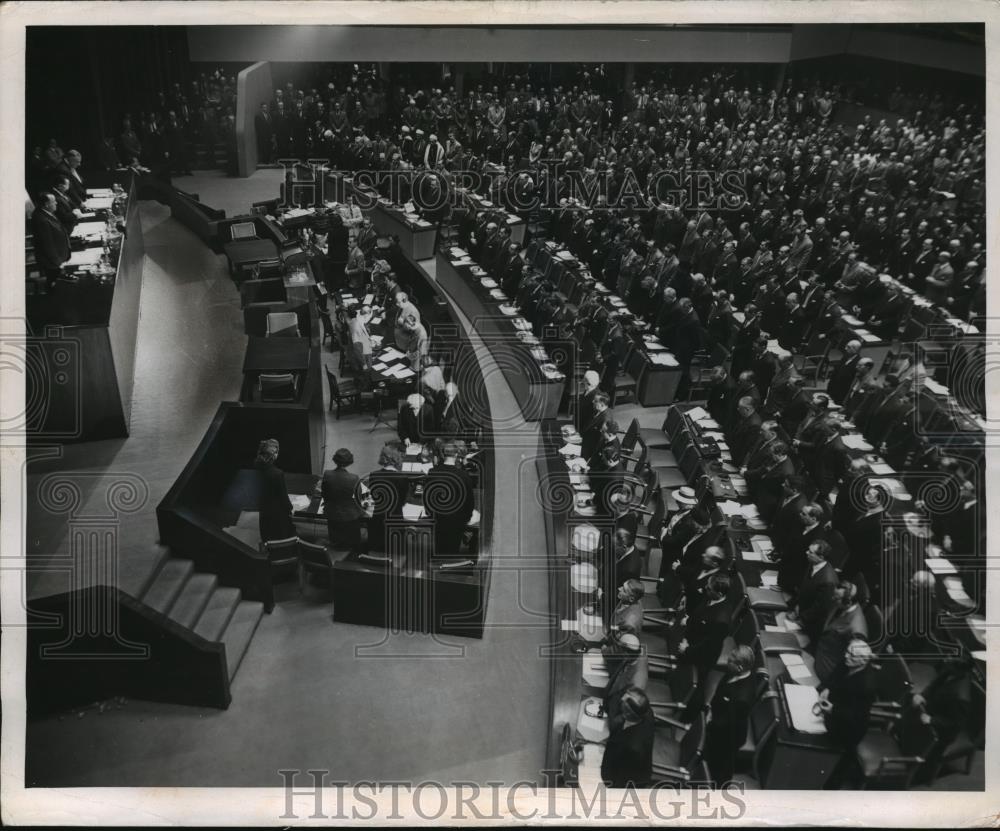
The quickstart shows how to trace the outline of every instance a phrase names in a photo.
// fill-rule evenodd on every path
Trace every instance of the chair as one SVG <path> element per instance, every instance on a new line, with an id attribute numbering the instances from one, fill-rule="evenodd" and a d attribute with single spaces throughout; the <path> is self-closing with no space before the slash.
<path id="1" fill-rule="evenodd" d="M 633 418 L 626 431 L 621 442 L 622 454 L 629 459 L 636 460 L 641 457 L 650 465 L 655 468 L 674 467 L 678 466 L 674 457 L 666 444 L 660 447 L 650 448 L 643 438 L 643 428 L 639 427 L 638 419 Z M 659 434 L 660 440 L 666 443 L 666 436 L 660 431 L 653 430 L 654 433 Z M 644 448 L 644 456 L 636 452 L 636 446 Z"/>
<path id="2" fill-rule="evenodd" d="M 296 573 L 299 559 L 299 538 L 296 536 L 281 540 L 262 542 L 262 552 L 267 555 L 272 579 L 286 579 Z"/>
<path id="3" fill-rule="evenodd" d="M 339 420 L 341 404 L 345 402 L 360 407 L 362 393 L 353 380 L 346 379 L 339 382 L 333 373 L 327 368 L 326 373 L 330 391 L 330 401 L 329 410 L 333 410 L 336 404 L 336 419 Z"/>
<path id="4" fill-rule="evenodd" d="M 862 788 L 877 787 L 896 790 L 905 790 L 910 787 L 918 769 L 922 766 L 937 740 L 936 734 L 931 725 L 922 723 L 923 708 L 910 708 L 898 718 L 893 720 L 887 729 L 870 729 L 857 746 L 857 757 L 863 777 Z"/>
<path id="5" fill-rule="evenodd" d="M 685 785 L 695 780 L 698 774 L 704 751 L 705 737 L 705 714 L 698 714 L 689 725 L 654 712 L 656 730 L 654 735 L 652 772 L 654 783 Z"/>
<path id="6" fill-rule="evenodd" d="M 266 336 L 299 337 L 298 316 L 293 312 L 272 312 L 267 315 L 266 324 Z"/>
<path id="7" fill-rule="evenodd" d="M 934 756 L 932 767 L 928 772 L 931 783 L 940 775 L 943 768 L 953 762 L 964 761 L 963 774 L 969 775 L 975 754 L 985 746 L 985 738 L 986 690 L 978 683 L 972 680 L 971 687 L 970 716 L 965 725 L 946 747 L 940 749 Z"/>
<path id="8" fill-rule="evenodd" d="M 772 748 L 776 730 L 781 718 L 781 707 L 779 695 L 776 691 L 767 690 L 755 702 L 750 709 L 747 742 L 740 748 L 740 752 L 750 754 L 750 768 L 754 778 L 760 783 L 761 787 L 766 787 L 763 768 L 764 763 Z"/>
<path id="9" fill-rule="evenodd" d="M 325 582 L 325 587 L 332 593 L 333 570 L 335 564 L 349 556 L 349 550 L 332 548 L 299 539 L 299 578 L 300 590 L 304 591 L 305 585 L 310 581 L 310 577 L 321 577 Z"/>
<path id="10" fill-rule="evenodd" d="M 908 700 L 913 688 L 912 678 L 905 659 L 900 655 L 878 655 L 873 664 L 876 693 L 876 700 L 873 706 L 880 709 L 892 712 L 900 712 Z"/>
<path id="11" fill-rule="evenodd" d="M 660 477 L 660 482 L 663 487 L 676 488 L 689 484 L 690 478 L 683 472 L 686 467 L 690 469 L 692 465 L 696 466 L 700 458 L 696 448 L 692 446 L 686 449 L 680 460 L 678 467 L 656 467 L 655 469 Z M 686 460 L 690 463 L 685 465 Z"/>
<path id="12" fill-rule="evenodd" d="M 884 634 L 884 616 L 880 608 L 875 603 L 867 603 L 862 609 L 866 622 L 868 633 L 867 641 L 871 644 L 881 644 Z"/>
<path id="13" fill-rule="evenodd" d="M 325 345 L 327 338 L 329 338 L 331 351 L 334 349 L 338 342 L 331 315 L 327 310 L 319 311 L 319 315 L 322 326 L 323 333 L 321 345 Z"/>
<path id="14" fill-rule="evenodd" d="M 689 665 L 680 665 L 665 674 L 665 680 L 658 679 L 650 676 L 646 685 L 646 692 L 654 711 L 660 710 L 683 711 L 689 704 L 698 686 L 696 674 L 694 667 Z M 651 663 L 654 656 L 650 656 Z"/>
<path id="15" fill-rule="evenodd" d="M 290 373 L 273 374 L 261 373 L 258 378 L 259 393 L 261 402 L 268 403 L 296 402 L 298 393 L 296 376 Z"/>

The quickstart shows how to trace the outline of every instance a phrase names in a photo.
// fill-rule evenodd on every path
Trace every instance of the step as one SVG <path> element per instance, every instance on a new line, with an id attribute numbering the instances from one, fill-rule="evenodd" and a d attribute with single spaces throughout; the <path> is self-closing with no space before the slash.
<path id="1" fill-rule="evenodd" d="M 155 610 L 164 614 L 168 613 L 194 570 L 193 562 L 189 560 L 170 558 L 165 561 L 151 584 L 140 599 L 148 606 Z"/>
<path id="2" fill-rule="evenodd" d="M 227 663 L 230 681 L 233 679 L 252 639 L 255 631 L 263 614 L 263 604 L 258 601 L 241 601 L 222 636 L 222 641 L 225 645 Z"/>
<path id="3" fill-rule="evenodd" d="M 207 640 L 214 641 L 220 640 L 222 635 L 241 599 L 242 595 L 238 588 L 220 586 L 215 588 L 206 605 L 193 628 L 194 632 Z"/>
<path id="4" fill-rule="evenodd" d="M 170 558 L 169 547 L 159 544 L 152 544 L 129 551 L 120 558 L 117 579 L 118 586 L 132 597 L 141 598 L 151 585 L 163 564 Z"/>
<path id="5" fill-rule="evenodd" d="M 187 628 L 192 628 L 201 615 L 217 585 L 218 579 L 215 574 L 195 573 L 190 577 L 170 611 L 168 617 Z"/>

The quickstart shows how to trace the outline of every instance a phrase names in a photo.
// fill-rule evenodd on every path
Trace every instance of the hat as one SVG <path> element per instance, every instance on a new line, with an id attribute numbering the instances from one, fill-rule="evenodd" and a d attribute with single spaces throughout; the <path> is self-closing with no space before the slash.
<path id="1" fill-rule="evenodd" d="M 354 463 L 354 457 L 350 450 L 344 448 L 340 448 L 333 454 L 333 460 L 336 465 L 343 467 L 347 467 Z"/>
<path id="2" fill-rule="evenodd" d="M 416 129 L 415 134 L 419 136 L 423 136 L 425 134 L 424 133 L 420 128 Z"/>
<path id="3" fill-rule="evenodd" d="M 404 125 L 402 127 L 402 133 L 407 134 L 410 132 L 410 128 L 408 126 Z"/>
<path id="4" fill-rule="evenodd" d="M 697 500 L 695 492 L 693 488 L 688 486 L 684 486 L 675 490 L 672 495 L 674 499 L 679 505 L 692 506 L 696 504 Z"/>

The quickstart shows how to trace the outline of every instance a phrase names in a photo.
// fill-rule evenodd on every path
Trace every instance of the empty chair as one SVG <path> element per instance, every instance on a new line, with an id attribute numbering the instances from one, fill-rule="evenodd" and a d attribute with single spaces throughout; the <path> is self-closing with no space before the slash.
<path id="1" fill-rule="evenodd" d="M 340 419 L 340 408 L 343 401 L 360 407 L 361 391 L 353 380 L 345 379 L 339 382 L 335 376 L 330 370 L 326 370 L 330 393 L 330 404 L 328 409 L 333 410 L 336 405 L 336 419 Z"/>
<path id="2" fill-rule="evenodd" d="M 870 728 L 857 747 L 857 759 L 861 770 L 863 788 L 875 787 L 898 790 L 904 790 L 909 788 L 918 769 L 924 764 L 936 741 L 936 735 L 931 725 L 923 723 L 921 716 L 924 712 L 922 708 L 909 708 L 898 718 L 892 720 L 886 729 Z"/>
<path id="3" fill-rule="evenodd" d="M 291 537 L 285 539 L 273 541 L 266 541 L 262 543 L 263 553 L 267 554 L 272 580 L 285 579 L 297 574 L 299 557 L 299 537 Z"/>
<path id="4" fill-rule="evenodd" d="M 267 403 L 292 402 L 297 401 L 297 378 L 291 373 L 273 374 L 261 373 L 258 379 L 260 395 L 260 401 Z"/>
<path id="5" fill-rule="evenodd" d="M 876 701 L 874 706 L 882 709 L 900 712 L 912 691 L 913 685 L 909 669 L 905 660 L 901 655 L 878 655 L 872 663 L 876 690 Z"/>
<path id="6" fill-rule="evenodd" d="M 742 754 L 750 754 L 750 769 L 753 776 L 762 787 L 766 787 L 766 770 L 777 728 L 781 718 L 781 707 L 779 693 L 769 690 L 763 693 L 752 706 L 750 712 L 747 741 L 740 750 Z"/>
<path id="7" fill-rule="evenodd" d="M 320 310 L 319 315 L 322 326 L 323 334 L 321 345 L 325 345 L 327 339 L 329 338 L 331 352 L 337 344 L 337 338 L 332 319 L 330 313 L 325 310 Z"/>
<path id="8" fill-rule="evenodd" d="M 338 549 L 308 542 L 300 539 L 298 547 L 299 559 L 299 576 L 300 590 L 304 590 L 305 585 L 310 582 L 310 578 L 317 577 L 321 579 L 324 587 L 332 594 L 333 571 L 335 564 L 349 555 L 347 549 Z"/>
<path id="9" fill-rule="evenodd" d="M 269 337 L 273 336 L 296 337 L 300 336 L 298 324 L 298 316 L 293 312 L 272 312 L 267 315 L 266 327 L 266 335 Z"/>
<path id="10" fill-rule="evenodd" d="M 696 781 L 703 756 L 705 739 L 705 714 L 699 713 L 689 725 L 672 718 L 659 714 L 654 707 L 656 726 L 653 748 L 653 783 L 685 785 Z"/>

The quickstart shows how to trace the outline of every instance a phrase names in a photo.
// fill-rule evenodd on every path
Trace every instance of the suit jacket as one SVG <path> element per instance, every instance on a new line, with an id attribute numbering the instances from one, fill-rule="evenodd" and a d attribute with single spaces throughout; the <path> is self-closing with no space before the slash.
<path id="1" fill-rule="evenodd" d="M 592 458 L 594 454 L 602 443 L 603 426 L 610 416 L 610 410 L 606 410 L 601 413 L 596 414 L 592 416 L 589 422 L 581 431 L 582 442 L 581 443 L 581 455 L 586 460 Z"/>
<path id="2" fill-rule="evenodd" d="M 475 424 L 467 411 L 467 406 L 462 398 L 458 397 L 449 402 L 445 393 L 442 389 L 435 398 L 434 407 L 434 420 L 435 428 L 440 435 L 447 438 L 465 438 Z"/>
<path id="3" fill-rule="evenodd" d="M 713 605 L 702 603 L 690 612 L 684 636 L 689 646 L 682 656 L 685 661 L 703 669 L 711 668 L 717 662 L 725 639 L 731 626 L 732 611 L 728 601 L 724 600 Z"/>
<path id="4" fill-rule="evenodd" d="M 476 482 L 466 470 L 458 466 L 440 464 L 433 467 L 427 474 L 424 484 L 424 504 L 426 513 L 439 526 L 447 526 L 453 529 L 464 528 L 468 523 L 474 509 L 475 502 L 474 491 Z"/>
<path id="5" fill-rule="evenodd" d="M 86 189 L 81 176 L 78 179 L 79 173 L 79 168 L 74 172 L 65 159 L 54 169 L 57 174 L 65 176 L 69 181 L 69 198 L 74 207 L 79 208 L 86 199 Z"/>
<path id="6" fill-rule="evenodd" d="M 412 409 L 404 403 L 397 420 L 397 432 L 401 441 L 408 439 L 414 444 L 421 444 L 434 433 L 434 427 L 435 421 L 433 407 L 425 402 L 417 414 Z"/>
<path id="7" fill-rule="evenodd" d="M 855 637 L 867 639 L 868 633 L 866 621 L 859 604 L 855 604 L 851 609 L 834 612 L 826 623 L 819 637 L 814 644 L 815 672 L 820 681 L 826 683 L 837 668 L 843 666 L 844 656 L 848 643 Z"/>
<path id="8" fill-rule="evenodd" d="M 400 471 L 379 469 L 371 473 L 367 478 L 367 486 L 371 494 L 374 505 L 373 514 L 368 520 L 369 542 L 372 548 L 379 551 L 385 551 L 385 525 L 387 519 L 400 517 L 409 492 L 410 477 Z"/>
<path id="9" fill-rule="evenodd" d="M 639 723 L 612 732 L 606 743 L 601 765 L 601 778 L 613 788 L 649 788 L 652 778 L 652 761 L 655 726 L 653 717 L 651 713 Z"/>
<path id="10" fill-rule="evenodd" d="M 831 710 L 824 718 L 829 735 L 839 744 L 850 751 L 854 749 L 867 733 L 870 712 L 877 695 L 877 687 L 874 670 L 870 665 L 853 673 L 849 673 L 846 667 L 841 666 L 830 674 L 823 685 L 829 692 L 828 699 L 833 706 Z"/>
<path id="11" fill-rule="evenodd" d="M 78 222 L 77 218 L 73 212 L 74 206 L 70 198 L 57 190 L 53 190 L 56 200 L 56 216 L 68 234 L 70 233 Z"/>
<path id="12" fill-rule="evenodd" d="M 759 434 L 762 422 L 761 416 L 756 412 L 747 418 L 740 419 L 734 429 L 729 443 L 734 461 L 741 464 L 746 457 L 751 446 Z"/>
<path id="13" fill-rule="evenodd" d="M 814 575 L 811 565 L 799 586 L 796 601 L 799 619 L 806 635 L 813 641 L 819 637 L 835 603 L 835 589 L 838 583 L 838 578 L 834 567 L 827 561 Z"/>
<path id="14" fill-rule="evenodd" d="M 362 519 L 365 515 L 358 500 L 360 478 L 346 469 L 333 469 L 324 472 L 321 487 L 323 499 L 323 512 L 328 522 L 343 522 Z"/>
<path id="15" fill-rule="evenodd" d="M 856 354 L 842 361 L 832 371 L 827 388 L 827 393 L 836 404 L 842 404 L 847 395 L 856 374 L 856 368 L 861 354 Z"/>
<path id="16" fill-rule="evenodd" d="M 36 260 L 43 269 L 50 270 L 57 269 L 70 258 L 70 242 L 68 233 L 57 217 L 38 207 L 33 213 L 31 220 L 32 231 Z"/>

